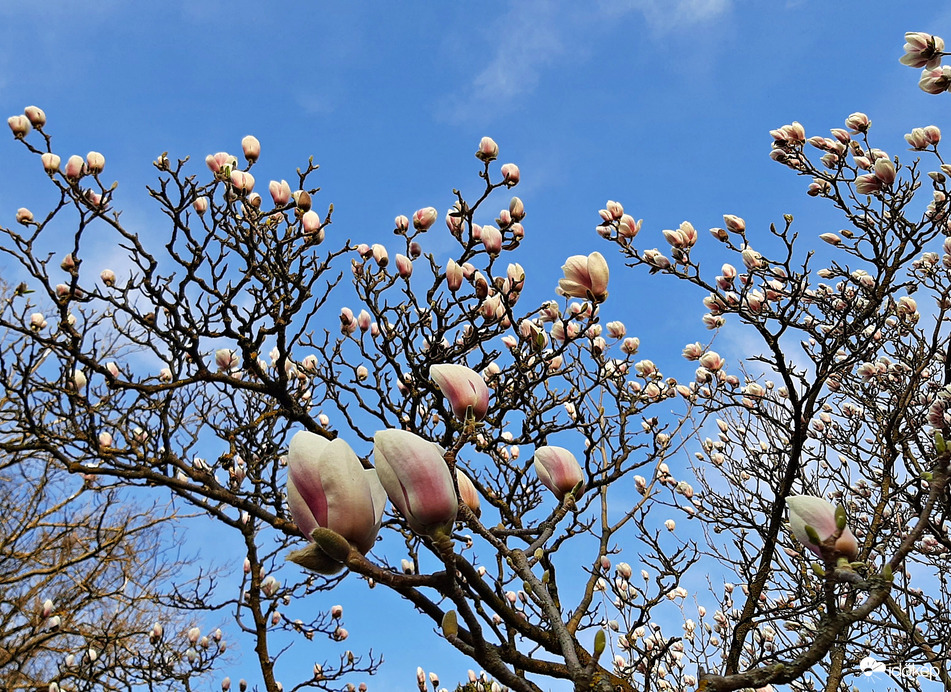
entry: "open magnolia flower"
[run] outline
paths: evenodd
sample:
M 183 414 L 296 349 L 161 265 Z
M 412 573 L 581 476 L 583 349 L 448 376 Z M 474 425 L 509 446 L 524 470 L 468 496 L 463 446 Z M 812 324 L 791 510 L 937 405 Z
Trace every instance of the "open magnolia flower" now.
M 836 507 L 822 498 L 801 495 L 787 498 L 786 502 L 789 508 L 789 521 L 792 532 L 803 545 L 818 556 L 823 557 L 821 544 L 838 531 L 836 515 Z M 843 528 L 840 536 L 835 542 L 834 549 L 837 554 L 854 561 L 858 553 L 858 545 L 855 537 L 848 528 Z M 818 542 L 811 538 L 809 529 L 813 530 Z

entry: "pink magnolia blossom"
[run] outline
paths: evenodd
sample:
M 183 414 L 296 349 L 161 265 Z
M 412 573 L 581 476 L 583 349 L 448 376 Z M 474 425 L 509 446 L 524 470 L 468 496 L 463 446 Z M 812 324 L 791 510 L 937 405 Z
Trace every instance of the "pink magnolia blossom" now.
M 461 287 L 464 276 L 464 271 L 463 267 L 451 259 L 447 261 L 446 273 L 447 285 L 450 291 L 455 292 Z
M 29 106 L 24 109 L 24 114 L 33 126 L 39 128 L 43 127 L 46 123 L 46 114 L 42 109 L 36 106 Z
M 534 457 L 534 467 L 539 479 L 560 501 L 580 483 L 582 483 L 578 496 L 582 494 L 584 490 L 582 469 L 574 455 L 568 450 L 562 447 L 554 446 L 544 446 L 536 449 Z
M 905 54 L 899 59 L 902 64 L 915 68 L 924 68 L 933 69 L 940 64 L 945 45 L 943 39 L 924 32 L 906 32 L 905 37 L 906 42 L 903 47 Z
M 284 206 L 288 204 L 291 198 L 291 192 L 290 187 L 287 181 L 282 179 L 281 181 L 272 180 L 269 184 L 269 191 L 276 206 Z
M 446 535 L 450 532 L 458 510 L 458 502 L 452 477 L 440 449 L 434 444 L 408 431 L 390 429 L 377 432 L 374 438 L 374 460 L 379 479 L 388 496 L 415 532 L 432 536 Z
M 464 422 L 467 417 L 471 408 L 471 414 L 477 421 L 483 419 L 487 412 L 489 404 L 489 392 L 484 380 L 479 374 L 465 366 L 453 364 L 437 364 L 430 367 L 430 376 L 443 394 L 449 401 L 451 407 L 457 419 Z
M 438 218 L 438 211 L 433 207 L 426 207 L 416 211 L 413 216 L 413 224 L 415 229 L 423 231 L 428 230 L 435 222 Z
M 503 239 L 501 231 L 493 226 L 487 225 L 482 227 L 481 240 L 487 251 L 492 255 L 498 255 L 502 249 Z
M 30 121 L 25 115 L 16 115 L 8 118 L 8 124 L 16 139 L 22 139 L 29 133 L 32 128 Z
M 821 546 L 813 542 L 806 529 L 807 526 L 813 528 L 821 543 L 837 532 L 836 507 L 822 498 L 801 495 L 787 498 L 786 502 L 789 509 L 790 528 L 795 536 L 805 547 L 818 556 L 822 556 Z M 844 528 L 835 543 L 834 551 L 853 561 L 858 555 L 858 545 L 855 537 L 848 528 Z
M 577 255 L 569 257 L 562 269 L 566 277 L 559 280 L 558 289 L 561 294 L 571 297 L 586 298 L 602 303 L 608 296 L 607 286 L 609 278 L 609 270 L 606 260 L 599 252 L 594 252 L 587 256 Z
M 79 180 L 84 174 L 85 163 L 82 157 L 78 155 L 73 155 L 68 159 L 65 170 L 65 174 L 68 180 L 73 181 Z
M 498 157 L 499 147 L 493 139 L 489 137 L 483 137 L 480 142 L 478 151 L 475 153 L 476 157 L 485 162 L 489 162 L 494 160 Z
M 477 491 L 471 479 L 456 465 L 455 471 L 457 483 L 459 491 L 459 497 L 462 501 L 477 517 L 481 515 L 480 499 Z
M 255 180 L 252 174 L 244 171 L 236 170 L 232 170 L 230 174 L 230 179 L 232 184 L 235 189 L 244 192 L 249 193 L 254 189 Z
M 51 174 L 59 170 L 61 162 L 61 157 L 52 153 L 45 153 L 41 155 L 41 161 L 45 171 L 50 174 Z
M 919 88 L 927 93 L 934 94 L 938 94 L 948 90 L 951 85 L 951 66 L 945 65 L 929 69 L 923 71 L 919 81 Z
M 501 168 L 501 172 L 503 176 L 503 179 L 507 187 L 513 187 L 519 183 L 520 177 L 520 172 L 518 166 L 513 163 L 506 163 Z
M 403 254 L 397 254 L 395 260 L 398 273 L 400 277 L 407 279 L 411 277 L 413 270 L 413 265 L 411 260 Z
M 91 151 L 87 154 L 86 161 L 86 170 L 91 174 L 95 175 L 103 171 L 105 164 L 105 158 L 100 152 Z
M 200 215 L 206 213 L 209 205 L 209 201 L 208 197 L 200 196 L 194 200 L 193 205 L 194 210 Z
M 225 152 L 219 152 L 213 155 L 208 155 L 205 160 L 207 167 L 217 176 L 223 177 L 229 174 L 237 165 L 237 158 Z
M 375 470 L 364 469 L 359 459 L 347 443 L 340 438 L 330 441 L 313 433 L 301 431 L 292 438 L 288 453 L 287 499 L 290 510 L 295 522 L 305 536 L 309 536 L 317 526 L 331 529 L 345 538 L 362 553 L 368 552 L 374 544 L 380 525 L 385 502 L 385 495 Z
M 249 162 L 253 163 L 260 157 L 261 147 L 259 140 L 252 135 L 248 135 L 243 138 L 241 143 L 244 156 Z

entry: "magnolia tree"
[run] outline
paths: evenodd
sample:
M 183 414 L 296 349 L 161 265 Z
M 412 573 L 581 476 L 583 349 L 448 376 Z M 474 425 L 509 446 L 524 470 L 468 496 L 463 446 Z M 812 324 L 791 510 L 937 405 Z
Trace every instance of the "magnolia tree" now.
M 149 486 L 182 498 L 233 532 L 245 549 L 240 594 L 221 594 L 252 641 L 265 688 L 278 691 L 276 631 L 301 638 L 292 649 L 320 660 L 297 688 L 352 689 L 380 660 L 334 647 L 347 637 L 341 606 L 328 608 L 305 623 L 282 614 L 293 601 L 333 587 L 347 574 L 409 600 L 443 640 L 478 664 L 465 689 L 542 690 L 563 681 L 577 690 L 839 688 L 871 666 L 919 666 L 898 684 L 913 689 L 930 678 L 951 687 L 946 640 L 951 592 L 946 583 L 949 450 L 945 446 L 951 388 L 946 317 L 951 305 L 947 178 L 937 126 L 915 129 L 906 137 L 916 153 L 903 161 L 878 146 L 868 116 L 855 112 L 828 135 L 808 135 L 798 122 L 773 131 L 772 159 L 810 180 L 807 193 L 840 212 L 843 229 L 819 235 L 824 251 L 796 236 L 790 215 L 779 228 L 753 229 L 733 213 L 703 242 L 692 223 L 652 234 L 613 200 L 600 213 L 599 235 L 630 267 L 696 287 L 707 330 L 740 329 L 761 339 L 761 353 L 729 363 L 702 338 L 682 349 L 697 371 L 680 380 L 661 374 L 674 365 L 671 353 L 644 359 L 622 321 L 624 305 L 609 299 L 609 268 L 603 252 L 568 257 L 558 284 L 518 264 L 526 207 L 505 193 L 520 182 L 516 164 L 496 164 L 500 150 L 489 137 L 479 143 L 481 194 L 471 199 L 455 191 L 440 231 L 434 206 L 395 219 L 394 244 L 355 244 L 329 229 L 333 207 L 317 209 L 313 163 L 257 193 L 261 146 L 252 135 L 242 141 L 243 156 L 209 155 L 206 171 L 163 154 L 155 162 L 160 182 L 148 190 L 168 221 L 163 243 L 139 236 L 123 225 L 101 153 L 60 158 L 38 107 L 8 121 L 56 195 L 48 211 L 19 210 L 3 249 L 25 278 L 0 311 L 3 327 L 26 346 L 1 357 L 17 450 L 40 453 L 105 488 Z M 921 88 L 937 92 L 943 43 L 925 34 L 909 34 L 904 63 L 926 68 Z M 130 267 L 89 272 L 91 234 L 125 248 Z M 438 256 L 426 248 L 433 233 L 451 235 L 454 249 Z M 419 669 L 419 689 L 440 682 Z

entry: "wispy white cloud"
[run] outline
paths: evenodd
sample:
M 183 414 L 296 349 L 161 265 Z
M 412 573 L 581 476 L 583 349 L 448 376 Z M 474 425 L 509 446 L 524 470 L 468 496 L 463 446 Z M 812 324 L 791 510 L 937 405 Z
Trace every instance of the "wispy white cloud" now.
M 616 16 L 634 12 L 640 13 L 653 31 L 663 33 L 710 22 L 727 13 L 732 8 L 732 0 L 602 0 L 600 4 L 601 13 Z
M 463 122 L 481 116 L 485 111 L 479 104 L 493 103 L 497 104 L 525 96 L 535 89 L 547 71 L 567 61 L 583 61 L 588 59 L 589 48 L 584 41 L 577 40 L 582 31 L 609 20 L 616 22 L 627 15 L 640 14 L 657 40 L 672 31 L 704 25 L 716 21 L 732 9 L 732 0 L 604 0 L 593 6 L 575 6 L 538 0 L 528 0 L 517 4 L 496 21 L 496 35 L 518 36 L 517 40 L 500 42 L 493 52 L 488 53 L 488 62 L 478 70 L 464 93 L 457 93 L 447 98 L 441 114 L 445 119 Z

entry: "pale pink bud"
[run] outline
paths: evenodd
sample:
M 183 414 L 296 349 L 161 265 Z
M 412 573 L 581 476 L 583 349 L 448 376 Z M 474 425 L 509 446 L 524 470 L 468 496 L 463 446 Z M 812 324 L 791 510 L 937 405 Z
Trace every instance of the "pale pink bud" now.
M 821 542 L 826 540 L 837 532 L 836 507 L 823 499 L 817 497 L 800 495 L 787 498 L 786 502 L 789 509 L 790 528 L 795 536 L 804 546 L 817 555 L 822 556 L 821 546 L 811 540 L 806 529 L 807 525 L 813 529 Z M 845 528 L 835 543 L 834 550 L 851 561 L 857 557 L 858 547 L 856 539 L 849 529 Z
M 503 237 L 500 230 L 490 225 L 482 226 L 481 240 L 489 255 L 497 255 L 501 252 L 503 241 Z
M 333 619 L 338 619 L 342 618 L 343 613 L 343 609 L 342 605 L 334 605 L 331 609 L 331 615 Z
M 311 234 L 319 232 L 321 228 L 321 220 L 319 215 L 312 210 L 303 213 L 301 218 L 302 228 L 305 234 Z
M 492 138 L 488 137 L 483 137 L 480 142 L 478 151 L 476 153 L 476 157 L 485 162 L 489 162 L 494 160 L 498 157 L 499 150 L 498 146 Z
M 34 221 L 34 215 L 29 209 L 25 208 L 19 208 L 16 213 L 16 221 L 23 225 L 27 225 Z
M 98 436 L 98 442 L 100 449 L 111 448 L 114 442 L 113 437 L 109 432 L 103 431 Z
M 434 444 L 408 431 L 391 429 L 377 432 L 374 438 L 374 461 L 380 480 L 387 494 L 415 532 L 432 536 L 450 531 L 458 510 L 458 505 L 453 480 L 439 448 Z
M 50 174 L 60 169 L 61 158 L 57 155 L 52 153 L 44 153 L 41 157 L 41 161 L 45 171 Z
M 8 118 L 8 124 L 16 139 L 22 139 L 29 133 L 32 128 L 30 121 L 25 115 L 16 115 Z
M 87 154 L 86 161 L 86 168 L 89 174 L 95 175 L 102 172 L 105 164 L 105 158 L 100 152 L 91 151 Z
M 247 160 L 252 163 L 256 161 L 260 157 L 261 146 L 259 140 L 255 137 L 251 135 L 247 135 L 241 141 L 243 153 Z
M 292 437 L 288 454 L 287 498 L 292 517 L 304 535 L 308 537 L 319 526 L 333 530 L 355 545 L 360 552 L 365 553 L 371 549 L 378 532 L 386 499 L 375 470 L 364 470 L 359 459 L 347 443 L 339 438 L 329 441 L 318 435 L 303 430 Z
M 416 230 L 425 231 L 429 229 L 435 222 L 438 218 L 438 211 L 433 207 L 426 207 L 416 211 L 413 216 L 413 225 Z
M 534 457 L 534 467 L 539 479 L 560 501 L 580 483 L 582 484 L 577 493 L 578 498 L 584 492 L 583 473 L 579 463 L 573 454 L 565 448 L 556 446 L 544 446 L 536 449 Z
M 883 185 L 890 185 L 894 182 L 896 175 L 896 170 L 892 161 L 886 158 L 877 158 L 874 164 L 874 175 L 881 181 Z
M 47 599 L 42 603 L 41 615 L 44 619 L 48 618 L 52 613 L 54 608 L 54 604 L 51 599 Z
M 243 192 L 250 193 L 253 189 L 255 182 L 253 175 L 247 172 L 239 170 L 232 170 L 230 176 L 231 183 L 235 189 Z
M 666 520 L 664 524 L 667 530 L 671 532 L 675 530 L 676 526 L 675 520 L 669 519 L 667 520 Z
M 230 372 L 238 368 L 239 360 L 237 353 L 231 349 L 218 349 L 215 353 L 215 359 L 217 367 L 224 372 Z
M 73 371 L 72 379 L 72 383 L 77 391 L 81 390 L 85 387 L 87 383 L 87 379 L 82 369 L 78 369 Z
M 194 210 L 200 215 L 206 213 L 209 206 L 209 201 L 208 197 L 204 196 L 200 196 L 194 200 L 193 205 Z
M 269 184 L 269 191 L 276 206 L 283 206 L 288 204 L 291 198 L 291 188 L 286 180 L 277 181 L 272 179 Z
M 447 263 L 446 273 L 447 285 L 450 291 L 455 292 L 461 287 L 464 276 L 464 272 L 463 267 L 455 262 L 454 260 L 450 259 Z
M 505 184 L 509 187 L 512 187 L 518 184 L 520 177 L 520 172 L 518 166 L 513 163 L 509 163 L 502 165 L 501 170 Z
M 201 635 L 200 628 L 198 627 L 193 627 L 188 630 L 187 634 L 187 638 L 190 643 L 193 644 L 197 643 Z
M 607 287 L 609 276 L 608 266 L 603 256 L 597 251 L 587 256 L 577 255 L 569 257 L 562 269 L 565 275 L 559 282 L 558 288 L 560 293 L 570 297 L 587 298 L 599 302 L 606 300 L 608 294 Z
M 866 114 L 859 112 L 854 112 L 845 121 L 845 126 L 855 133 L 862 133 L 867 132 L 871 124 L 870 120 Z
M 455 470 L 457 483 L 459 490 L 459 496 L 462 501 L 477 517 L 481 515 L 480 499 L 477 491 L 471 479 L 456 465 Z
M 170 368 L 166 367 L 160 368 L 159 377 L 160 382 L 172 382 L 173 376 Z
M 623 579 L 627 580 L 631 578 L 633 571 L 631 565 L 626 562 L 619 562 L 616 568 L 617 574 Z
M 37 312 L 31 315 L 30 322 L 30 326 L 33 331 L 39 331 L 47 327 L 47 321 L 43 313 Z
M 397 254 L 395 260 L 398 273 L 400 277 L 407 279 L 411 277 L 413 270 L 413 265 L 411 260 L 403 254 Z
M 101 281 L 108 287 L 112 287 L 115 283 L 116 279 L 116 275 L 111 269 L 106 269 L 101 272 L 100 277 Z
M 364 309 L 359 313 L 356 319 L 357 325 L 361 331 L 366 332 L 370 327 L 372 319 L 369 313 Z
M 46 115 L 44 111 L 38 107 L 34 106 L 29 106 L 24 109 L 24 114 L 29 121 L 34 127 L 39 128 L 43 127 L 46 123 Z
M 524 204 L 519 197 L 514 197 L 510 200 L 509 209 L 509 213 L 512 219 L 517 222 L 525 218 L 525 209 Z
M 85 163 L 82 157 L 78 155 L 73 155 L 68 159 L 65 170 L 65 175 L 68 180 L 73 181 L 79 180 L 84 174 Z
M 745 220 L 735 215 L 729 214 L 724 216 L 724 221 L 727 228 L 730 232 L 741 233 L 745 231 L 746 227 Z
M 451 407 L 457 419 L 464 422 L 471 413 L 475 420 L 482 420 L 486 415 L 489 404 L 489 392 L 484 380 L 474 371 L 462 365 L 448 364 L 437 364 L 430 367 L 430 376 L 443 394 L 449 401 Z
M 389 262 L 387 250 L 382 244 L 372 244 L 371 249 L 372 255 L 374 259 L 381 268 L 387 266 L 388 262 Z

